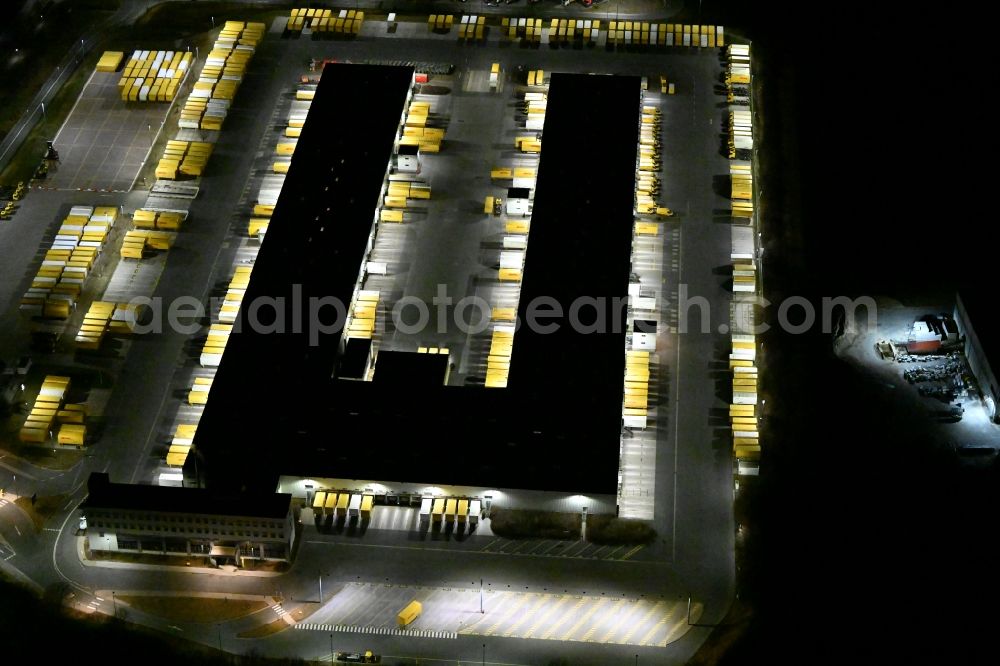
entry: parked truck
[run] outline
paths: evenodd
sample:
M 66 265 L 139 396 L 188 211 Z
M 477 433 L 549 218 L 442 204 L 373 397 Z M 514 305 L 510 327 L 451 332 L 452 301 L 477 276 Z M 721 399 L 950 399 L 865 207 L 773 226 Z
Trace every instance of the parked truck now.
M 422 605 L 418 600 L 413 600 L 397 614 L 397 625 L 402 628 L 408 626 L 418 618 L 422 612 Z

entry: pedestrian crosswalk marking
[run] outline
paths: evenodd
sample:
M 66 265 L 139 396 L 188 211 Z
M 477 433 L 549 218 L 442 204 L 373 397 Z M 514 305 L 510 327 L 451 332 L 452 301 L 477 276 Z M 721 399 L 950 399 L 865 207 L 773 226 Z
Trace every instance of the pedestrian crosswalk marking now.
M 367 634 L 401 636 L 407 636 L 423 638 L 450 639 L 457 639 L 457 632 L 432 630 L 412 629 L 402 629 L 394 627 L 377 626 L 335 625 L 316 623 L 300 623 L 295 625 L 295 629 L 327 632 L 362 633 Z

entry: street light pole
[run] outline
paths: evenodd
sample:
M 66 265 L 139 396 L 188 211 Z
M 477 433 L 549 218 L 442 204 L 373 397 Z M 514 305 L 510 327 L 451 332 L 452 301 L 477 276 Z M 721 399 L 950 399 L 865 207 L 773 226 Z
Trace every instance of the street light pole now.
M 332 664 L 334 660 L 333 641 L 333 634 L 331 633 L 329 634 L 330 644 L 330 661 Z
M 115 591 L 112 591 L 113 611 L 113 617 L 117 619 L 117 608 L 116 604 Z
M 218 643 L 220 652 L 224 652 L 222 643 L 221 630 L 221 625 L 217 623 L 217 629 Z
M 480 613 L 482 614 L 484 613 L 483 602 L 483 580 L 481 577 L 480 584 L 480 593 L 479 597 L 480 603 Z
M 483 649 L 482 656 L 482 665 L 485 666 L 486 650 L 486 643 L 482 644 L 482 651 Z
M 319 603 L 321 604 L 323 603 L 323 599 L 322 576 L 322 572 L 318 572 L 319 592 Z

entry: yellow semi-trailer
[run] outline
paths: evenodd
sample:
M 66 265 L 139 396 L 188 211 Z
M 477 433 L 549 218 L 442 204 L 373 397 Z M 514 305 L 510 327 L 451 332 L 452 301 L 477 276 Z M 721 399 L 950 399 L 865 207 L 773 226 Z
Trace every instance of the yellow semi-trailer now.
M 86 426 L 75 424 L 63 424 L 58 431 L 57 442 L 60 444 L 81 447 L 85 446 L 86 430 Z
M 444 513 L 445 501 L 443 498 L 435 498 L 433 503 L 432 514 L 432 518 L 433 522 L 440 522 Z
M 360 511 L 362 500 L 362 496 L 359 494 L 354 494 L 350 496 L 348 508 L 348 514 L 350 518 L 360 518 Z
M 371 512 L 373 507 L 373 495 L 363 495 L 360 507 L 360 516 L 361 520 L 369 520 L 371 516 Z
M 402 628 L 410 625 L 419 617 L 422 612 L 422 605 L 418 600 L 413 600 L 397 614 L 397 625 Z
M 336 511 L 337 518 L 346 517 L 350 501 L 350 493 L 341 493 L 337 500 Z
M 189 393 L 188 402 L 191 405 L 206 405 L 212 382 L 211 378 L 197 377 Z
M 314 517 L 322 517 L 324 504 L 326 499 L 326 491 L 319 490 L 315 492 L 312 503 L 312 508 L 314 513 Z
M 403 181 L 393 181 L 389 183 L 388 190 L 388 195 L 395 197 L 405 197 L 409 196 L 410 190 L 410 183 Z

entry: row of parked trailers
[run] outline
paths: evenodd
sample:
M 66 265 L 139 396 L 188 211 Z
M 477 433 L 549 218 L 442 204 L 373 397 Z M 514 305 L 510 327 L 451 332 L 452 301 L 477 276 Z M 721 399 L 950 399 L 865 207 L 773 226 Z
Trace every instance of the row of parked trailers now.
M 678 46 L 704 48 L 717 48 L 725 45 L 724 26 L 652 23 L 636 21 L 609 21 L 607 44 L 663 46 Z
M 581 42 L 587 44 L 594 44 L 599 36 L 601 23 L 599 20 L 570 19 L 557 19 L 553 18 L 550 23 L 548 30 L 548 40 L 550 44 L 571 44 Z
M 205 63 L 181 112 L 179 127 L 189 129 L 220 130 L 228 112 L 231 103 L 245 74 L 246 68 L 264 34 L 265 23 L 227 21 L 206 58 Z
M 138 229 L 178 232 L 183 224 L 187 219 L 189 213 L 185 210 L 170 210 L 152 209 L 144 207 L 135 211 L 132 218 L 134 227 Z
M 294 8 L 291 12 L 285 28 L 286 32 L 293 33 L 300 32 L 307 28 L 314 33 L 328 33 L 346 35 L 356 35 L 360 33 L 365 17 L 365 12 L 358 10 L 348 10 L 344 9 L 335 14 L 336 10 L 316 8 Z
M 84 318 L 75 339 L 75 343 L 78 349 L 93 350 L 99 349 L 105 335 L 110 334 L 127 335 L 131 333 L 137 320 L 138 304 L 101 301 L 94 301 L 85 313 Z
M 305 124 L 317 86 L 313 84 L 306 84 L 298 87 L 295 100 L 290 108 L 283 139 L 276 144 L 271 174 L 264 177 L 248 226 L 248 237 L 262 240 L 266 234 L 274 208 L 284 183 L 284 178 L 288 171 L 301 131 Z
M 726 75 L 725 79 L 727 84 L 739 84 L 748 85 L 751 81 L 751 67 L 750 50 L 749 45 L 737 44 L 731 44 L 726 49 Z
M 19 431 L 19 440 L 23 442 L 38 443 L 48 442 L 54 435 L 59 444 L 81 447 L 85 445 L 86 429 L 84 422 L 87 410 L 85 404 L 66 404 L 65 399 L 71 383 L 71 378 L 66 376 L 49 375 L 44 379 L 38 395 Z
M 428 18 L 428 29 L 434 32 L 445 32 L 450 31 L 454 23 L 454 15 L 448 14 L 431 14 Z
M 117 85 L 122 100 L 133 102 L 172 102 L 180 86 L 186 77 L 193 60 L 191 52 L 135 50 L 126 64 Z M 116 52 L 105 52 L 108 60 L 103 66 L 108 67 Z M 97 71 L 109 71 L 101 69 L 101 63 L 105 62 L 103 56 Z
M 733 291 L 737 293 L 755 293 L 757 284 L 756 281 L 757 276 L 756 263 L 752 256 L 746 256 L 741 255 L 733 257 L 732 261 L 733 279 Z
M 741 103 L 731 106 L 727 118 L 727 151 L 730 159 L 744 159 L 748 158 L 753 148 L 752 123 L 752 115 L 750 109 Z M 727 49 L 727 65 L 725 79 L 728 97 L 736 99 L 732 92 L 735 86 L 741 89 L 749 87 L 751 81 L 749 45 L 730 45 Z
M 669 209 L 660 205 L 659 201 L 660 189 L 659 172 L 662 166 L 661 161 L 661 110 L 654 106 L 643 106 L 640 123 L 640 130 L 636 172 L 635 213 L 639 215 L 649 215 L 668 216 L 672 214 Z
M 87 281 L 108 240 L 119 213 L 118 207 L 73 206 L 57 232 L 28 290 L 21 299 L 19 311 L 27 315 L 53 319 L 67 319 L 73 311 Z
M 185 177 L 195 178 L 201 176 L 214 147 L 212 143 L 208 142 L 176 140 L 169 140 L 155 170 L 156 179 L 173 180 Z
M 120 251 L 120 258 L 140 260 L 152 253 L 169 250 L 173 244 L 176 237 L 176 232 L 138 229 L 133 229 L 125 233 Z
M 223 323 L 234 321 L 249 280 L 250 266 L 238 266 L 234 275 L 229 284 L 224 302 L 219 315 L 220 323 L 210 325 L 200 357 L 200 364 L 204 367 L 217 367 L 220 362 L 232 328 L 232 323 Z M 166 456 L 166 463 L 168 467 L 180 468 L 184 465 L 197 430 L 197 423 L 183 423 L 177 425 Z M 187 403 L 194 406 L 207 404 L 214 377 L 199 376 L 194 378 L 192 386 L 188 393 Z
M 729 408 L 729 413 L 733 438 L 733 450 L 737 465 L 737 474 L 756 474 L 757 464 L 760 454 L 760 444 L 756 409 L 757 395 L 758 370 L 755 361 L 756 342 L 755 336 L 746 334 L 732 334 L 732 351 L 730 355 L 730 368 L 733 374 L 732 382 L 733 398 Z
M 328 518 L 359 518 L 364 521 L 370 519 L 374 501 L 373 495 L 356 493 L 319 490 L 313 495 L 312 509 L 317 520 Z
M 730 368 L 732 372 L 732 402 L 729 409 L 736 474 L 740 476 L 757 475 L 759 471 L 760 444 L 758 428 L 757 397 L 758 371 L 756 364 L 756 340 L 754 335 L 734 333 L 731 339 Z M 730 164 L 732 214 L 734 222 L 740 224 L 751 224 L 753 219 L 754 188 L 751 162 L 742 159 L 749 157 L 753 147 L 752 128 L 752 113 L 746 108 L 732 105 L 728 118 L 728 150 L 730 159 L 741 159 Z M 727 101 L 732 104 L 749 105 L 750 65 L 749 45 L 730 45 L 726 50 L 726 71 Z M 754 255 L 733 253 L 733 292 L 756 293 L 757 270 Z
M 741 162 L 732 162 L 730 166 L 730 175 L 732 188 L 731 197 L 731 204 L 732 216 L 735 222 L 743 224 L 752 224 L 754 210 L 752 164 L 746 160 Z
M 635 225 L 634 232 L 636 236 L 659 236 L 661 224 L 649 216 L 666 216 L 672 214 L 668 209 L 659 205 L 662 138 L 662 112 L 659 107 L 646 100 L 645 88 L 640 101 L 641 107 L 639 140 L 635 176 Z M 626 358 L 623 393 L 622 420 L 624 428 L 645 429 L 649 413 L 649 389 L 655 358 L 655 335 L 650 336 L 654 342 L 650 346 L 643 334 L 633 333 L 625 353 Z M 655 299 L 644 293 L 636 283 L 629 288 L 630 307 L 635 310 L 655 308 Z
M 486 37 L 486 17 L 474 15 L 462 15 L 459 25 L 459 33 L 458 38 L 459 42 L 465 41 L 470 43 L 475 42 L 484 42 Z
M 394 143 L 394 168 L 384 183 L 381 204 L 377 212 L 377 222 L 400 223 L 409 221 L 411 213 L 426 210 L 426 202 L 431 196 L 431 185 L 418 175 L 421 169 L 421 154 L 439 153 L 445 132 L 439 119 L 433 116 L 430 101 L 411 99 L 405 110 Z M 374 273 L 380 273 L 385 271 L 366 269 Z
M 537 161 L 532 160 L 529 166 L 524 166 L 523 158 L 518 166 L 502 166 L 493 168 L 490 173 L 491 181 L 511 181 L 512 186 L 507 189 L 506 214 L 522 216 L 526 219 L 506 220 L 498 277 L 498 281 L 518 283 L 518 289 L 512 307 L 495 306 L 491 308 L 492 330 L 484 386 L 490 388 L 502 388 L 507 386 L 516 328 L 516 313 L 527 245 L 531 210 L 530 202 L 535 188 L 537 175 Z M 547 91 L 542 70 L 528 71 L 528 88 L 522 94 L 526 129 L 542 128 L 547 107 Z M 514 143 L 526 154 L 540 155 L 541 143 L 534 136 L 518 135 Z M 500 206 L 491 206 L 493 197 L 487 197 L 486 212 L 491 208 L 498 210 Z
M 263 36 L 264 24 L 227 20 L 199 77 L 199 84 L 214 82 L 209 98 L 204 93 L 209 87 L 196 85 L 197 95 L 193 91 L 182 113 L 181 128 L 220 130 L 228 105 L 245 71 L 246 66 Z M 219 315 L 219 321 L 209 326 L 199 357 L 200 366 L 213 368 L 219 365 L 233 328 L 233 323 L 248 285 L 251 267 L 238 265 L 231 279 Z M 175 160 L 178 174 L 200 176 L 213 147 L 210 142 L 178 142 L 168 145 L 172 152 L 164 153 Z M 173 468 L 182 468 L 190 451 L 197 429 L 198 423 L 181 423 L 176 425 L 166 456 L 166 466 Z M 142 212 L 140 226 L 176 230 L 187 217 L 186 211 L 166 210 L 149 207 Z M 189 405 L 206 405 L 214 377 L 199 376 L 194 378 L 187 400 Z M 161 473 L 161 483 L 177 481 L 177 472 Z M 223 112 L 213 113 L 213 106 Z
M 506 38 L 512 41 L 520 38 L 529 43 L 540 43 L 544 28 L 543 20 L 539 18 L 511 17 L 504 17 L 501 21 L 502 33 Z M 594 30 L 594 34 L 593 39 L 596 40 L 596 33 L 600 23 L 599 21 L 593 21 L 592 26 Z
M 419 516 L 421 521 L 429 521 L 435 523 L 444 522 L 476 525 L 481 517 L 482 513 L 481 500 L 472 498 L 450 497 L 422 497 Z

